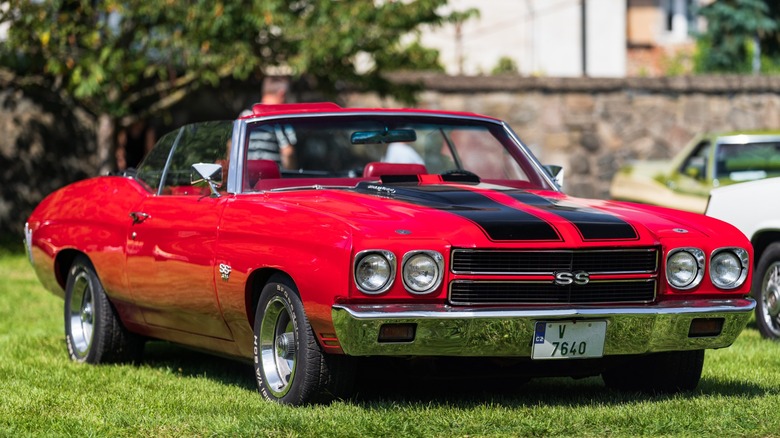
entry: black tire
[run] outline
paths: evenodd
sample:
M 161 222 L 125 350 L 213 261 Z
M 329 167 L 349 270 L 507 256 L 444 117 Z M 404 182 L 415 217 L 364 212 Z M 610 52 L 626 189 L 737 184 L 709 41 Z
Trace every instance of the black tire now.
M 753 277 L 752 288 L 753 295 L 756 301 L 755 317 L 758 329 L 763 337 L 776 340 L 780 339 L 780 242 L 775 242 L 768 246 L 761 256 Z
M 638 356 L 602 372 L 602 378 L 608 388 L 624 391 L 634 391 L 667 394 L 694 390 L 700 381 L 704 360 L 704 350 L 694 350 L 690 351 L 656 353 L 644 356 Z
M 320 347 L 303 310 L 303 306 L 296 288 L 291 280 L 286 277 L 277 275 L 272 277 L 263 289 L 256 309 L 254 331 L 254 361 L 255 375 L 259 391 L 265 399 L 283 404 L 302 405 L 317 402 L 324 402 L 348 396 L 351 391 L 354 379 L 354 370 L 352 361 L 348 357 L 325 354 Z
M 67 350 L 71 359 L 77 362 L 94 364 L 131 362 L 139 360 L 143 350 L 144 339 L 127 331 L 122 324 L 107 297 L 92 264 L 86 256 L 77 256 L 69 272 L 65 294 L 64 320 Z

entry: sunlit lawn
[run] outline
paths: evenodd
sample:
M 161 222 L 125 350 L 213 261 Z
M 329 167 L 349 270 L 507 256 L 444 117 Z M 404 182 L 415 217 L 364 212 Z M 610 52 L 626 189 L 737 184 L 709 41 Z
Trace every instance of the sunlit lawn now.
M 540 379 L 521 386 L 498 385 L 464 375 L 460 378 L 425 383 L 425 391 L 408 392 L 408 386 L 393 383 L 360 389 L 357 399 L 301 408 L 284 407 L 262 401 L 257 394 L 249 365 L 204 355 L 164 343 L 150 343 L 142 365 L 92 366 L 72 364 L 66 356 L 62 323 L 62 300 L 42 289 L 23 254 L 0 249 L 0 363 L 0 435 L 105 436 L 387 436 L 634 436 L 638 435 L 729 436 L 780 436 L 780 344 L 761 339 L 754 327 L 749 327 L 731 348 L 707 352 L 703 379 L 696 392 L 674 396 L 648 396 L 607 391 L 599 379 Z

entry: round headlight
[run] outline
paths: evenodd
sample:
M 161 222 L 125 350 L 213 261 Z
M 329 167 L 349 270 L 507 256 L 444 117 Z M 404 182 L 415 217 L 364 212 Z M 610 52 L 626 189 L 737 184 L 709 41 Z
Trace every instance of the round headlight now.
M 381 293 L 389 289 L 392 284 L 395 271 L 395 259 L 392 253 L 385 251 L 372 252 L 368 251 L 358 255 L 357 262 L 355 266 L 355 280 L 358 287 L 362 292 L 370 294 L 376 294 Z
M 404 256 L 403 267 L 403 278 L 404 284 L 409 292 L 417 294 L 427 293 L 435 289 L 441 283 L 442 275 L 443 257 L 438 252 L 432 251 L 417 251 L 408 253 Z
M 685 248 L 670 252 L 667 258 L 667 280 L 670 285 L 678 289 L 690 289 L 698 285 L 703 276 L 703 262 L 704 256 L 703 251 L 693 248 Z
M 714 252 L 710 261 L 710 278 L 715 286 L 722 289 L 733 289 L 742 285 L 747 275 L 747 269 L 745 269 L 747 262 L 747 252 L 739 248 L 730 248 L 728 249 L 722 249 Z

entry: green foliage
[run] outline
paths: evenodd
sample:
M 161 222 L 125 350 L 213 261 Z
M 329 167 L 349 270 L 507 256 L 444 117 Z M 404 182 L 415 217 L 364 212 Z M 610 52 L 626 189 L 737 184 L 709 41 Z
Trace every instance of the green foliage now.
M 599 379 L 539 379 L 523 385 L 505 378 L 481 379 L 468 375 L 453 379 L 427 381 L 370 366 L 378 386 L 359 385 L 361 396 L 357 401 L 340 401 L 329 405 L 292 408 L 263 401 L 256 391 L 251 365 L 201 354 L 166 343 L 149 343 L 144 360 L 138 365 L 89 366 L 72 363 L 67 357 L 62 324 L 63 300 L 42 289 L 24 255 L 0 254 L 0 401 L 0 436 L 283 436 L 287 437 L 482 436 L 616 436 L 777 437 L 780 425 L 780 344 L 760 338 L 754 327 L 749 327 L 730 348 L 707 351 L 702 380 L 696 391 L 673 396 L 652 396 L 606 390 Z M 488 361 L 483 372 L 499 370 Z
M 425 50 L 418 44 L 402 45 L 400 40 L 423 24 L 437 25 L 447 18 L 436 11 L 447 0 L 429 0 L 374 2 L 256 0 L 245 2 L 202 0 L 189 1 L 103 0 L 53 0 L 47 1 L 12 0 L 5 2 L 6 12 L 0 12 L 0 23 L 9 23 L 8 39 L 0 43 L 0 64 L 14 71 L 22 84 L 35 84 L 65 94 L 93 114 L 107 113 L 117 118 L 131 113 L 154 113 L 176 102 L 188 92 L 205 85 L 215 86 L 227 78 L 245 79 L 251 75 L 263 75 L 267 69 L 278 66 L 292 69 L 293 75 L 312 77 L 319 88 L 333 93 L 347 83 L 379 88 L 380 92 L 392 93 L 396 91 L 383 77 L 384 71 L 395 68 L 435 68 L 437 53 Z M 381 61 L 366 73 L 357 73 L 356 60 L 363 54 Z
M 751 65 L 752 45 L 755 38 L 761 38 L 778 29 L 778 17 L 769 15 L 770 10 L 766 0 L 718 0 L 700 9 L 700 14 L 707 19 L 707 31 L 699 37 L 697 42 L 698 52 L 696 59 L 696 72 L 721 72 L 742 73 L 751 72 Z
M 516 62 L 511 58 L 506 56 L 502 56 L 497 62 L 495 66 L 491 71 L 491 75 L 514 74 L 518 74 L 519 70 Z

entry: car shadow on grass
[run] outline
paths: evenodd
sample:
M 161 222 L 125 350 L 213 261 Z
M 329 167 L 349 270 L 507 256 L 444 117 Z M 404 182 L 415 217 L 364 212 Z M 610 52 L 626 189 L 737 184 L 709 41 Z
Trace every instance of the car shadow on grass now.
M 696 390 L 675 395 L 617 391 L 606 388 L 600 377 L 571 378 L 567 377 L 550 377 L 530 379 L 511 367 L 499 367 L 489 360 L 474 359 L 458 363 L 445 370 L 433 368 L 425 362 L 412 364 L 397 360 L 359 360 L 355 372 L 355 385 L 352 397 L 342 402 L 369 408 L 416 404 L 473 407 L 491 404 L 512 407 L 543 405 L 564 406 L 618 405 L 640 401 L 661 401 L 673 398 L 694 399 L 703 396 L 761 397 L 780 392 L 777 388 L 764 387 L 748 381 L 732 381 L 704 376 Z M 212 355 L 165 342 L 148 342 L 140 366 L 167 369 L 181 377 L 205 378 L 250 391 L 252 396 L 258 396 L 251 363 Z

